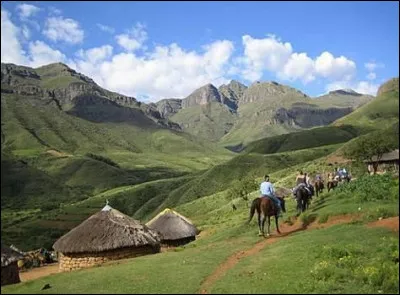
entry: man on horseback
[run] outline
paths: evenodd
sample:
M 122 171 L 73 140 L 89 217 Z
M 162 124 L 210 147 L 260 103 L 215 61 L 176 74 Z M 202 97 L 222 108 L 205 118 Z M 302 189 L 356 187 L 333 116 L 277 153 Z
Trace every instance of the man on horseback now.
M 261 183 L 260 188 L 261 195 L 260 198 L 264 197 L 268 197 L 269 198 L 274 202 L 278 209 L 278 216 L 282 217 L 282 207 L 280 201 L 275 195 L 275 191 L 272 184 L 269 180 L 269 175 L 265 175 L 264 182 Z

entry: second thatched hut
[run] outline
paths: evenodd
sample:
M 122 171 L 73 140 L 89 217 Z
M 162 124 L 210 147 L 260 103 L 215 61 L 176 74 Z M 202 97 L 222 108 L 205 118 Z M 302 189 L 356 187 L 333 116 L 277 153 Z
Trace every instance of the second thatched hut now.
M 195 240 L 197 235 L 199 231 L 193 223 L 187 218 L 183 216 L 175 211 L 171 209 L 167 208 L 156 216 L 146 224 L 148 227 L 160 233 L 162 237 L 162 241 L 161 242 L 163 247 L 180 246 L 188 243 Z
M 17 264 L 18 260 L 23 258 L 23 256 L 19 253 L 13 250 L 9 247 L 8 247 L 1 242 L 1 286 L 11 284 L 19 283 L 20 281 L 18 265 Z
M 159 234 L 138 221 L 112 208 L 107 204 L 101 211 L 95 214 L 56 241 L 53 247 L 58 253 L 59 267 L 60 271 L 66 271 L 98 265 L 111 260 L 136 257 L 138 256 L 160 252 L 160 238 Z

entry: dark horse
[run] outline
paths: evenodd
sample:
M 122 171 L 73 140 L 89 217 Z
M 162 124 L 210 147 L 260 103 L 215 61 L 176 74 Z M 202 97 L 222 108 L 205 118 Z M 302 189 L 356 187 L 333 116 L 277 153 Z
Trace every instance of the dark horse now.
M 257 198 L 252 201 L 248 223 L 249 223 L 254 215 L 256 210 L 258 215 L 259 235 L 264 235 L 264 227 L 266 219 L 268 220 L 267 235 L 268 237 L 270 234 L 270 217 L 275 215 L 275 220 L 277 232 L 280 233 L 278 225 L 278 211 L 274 201 L 267 197 L 263 197 L 261 198 Z M 281 201 L 282 211 L 286 213 L 285 205 L 285 201 L 283 197 L 276 196 Z
M 321 192 L 322 194 L 324 187 L 324 181 L 322 179 L 318 179 L 317 181 L 316 179 L 315 185 L 315 189 L 316 197 L 318 197 Z
M 296 196 L 295 196 L 297 203 L 297 209 L 298 215 L 308 209 L 311 199 L 311 197 L 309 193 L 306 188 L 302 187 L 299 187 L 296 192 Z

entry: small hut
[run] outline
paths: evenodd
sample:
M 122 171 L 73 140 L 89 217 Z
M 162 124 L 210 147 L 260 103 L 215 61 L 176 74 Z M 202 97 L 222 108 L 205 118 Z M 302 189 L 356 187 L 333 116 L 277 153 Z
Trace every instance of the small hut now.
M 399 172 L 399 149 L 396 149 L 388 153 L 383 154 L 379 159 L 375 155 L 371 160 L 373 161 L 367 161 L 369 160 L 364 161 L 368 166 L 368 170 L 370 174 L 374 174 L 376 172 L 380 173 L 388 171 Z
M 167 208 L 156 216 L 146 224 L 148 227 L 160 233 L 162 237 L 162 246 L 166 247 L 183 245 L 195 240 L 197 235 L 199 231 L 193 224 L 190 220 L 173 210 Z
M 18 260 L 23 258 L 23 256 L 19 253 L 6 246 L 1 242 L 1 286 L 11 284 L 19 283 L 20 281 L 18 265 L 17 264 Z
M 123 214 L 117 210 L 112 208 L 107 204 L 101 211 L 93 215 L 56 241 L 53 246 L 54 250 L 58 252 L 59 271 L 69 271 L 101 264 L 108 261 L 135 257 L 160 252 L 160 237 L 158 233 L 150 229 L 146 226 L 128 216 Z

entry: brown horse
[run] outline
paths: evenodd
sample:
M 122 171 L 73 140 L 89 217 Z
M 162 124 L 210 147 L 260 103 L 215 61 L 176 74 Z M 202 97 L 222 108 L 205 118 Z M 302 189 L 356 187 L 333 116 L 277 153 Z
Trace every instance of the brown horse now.
M 315 189 L 316 197 L 318 197 L 321 192 L 322 194 L 324 187 L 324 181 L 321 179 L 319 179 L 315 181 Z
M 277 232 L 280 233 L 278 222 L 278 209 L 275 204 L 274 201 L 267 197 L 263 197 L 261 198 L 257 198 L 252 201 L 248 223 L 249 223 L 254 215 L 255 211 L 257 210 L 258 217 L 259 233 L 260 236 L 264 236 L 264 227 L 266 219 L 268 220 L 267 236 L 270 236 L 270 217 L 275 215 L 275 220 Z M 276 196 L 281 201 L 282 211 L 286 213 L 285 205 L 285 201 L 283 197 Z
M 328 193 L 331 189 L 332 191 L 336 186 L 337 188 L 338 182 L 337 180 L 331 180 L 333 181 L 328 181 L 327 183 L 327 187 Z

